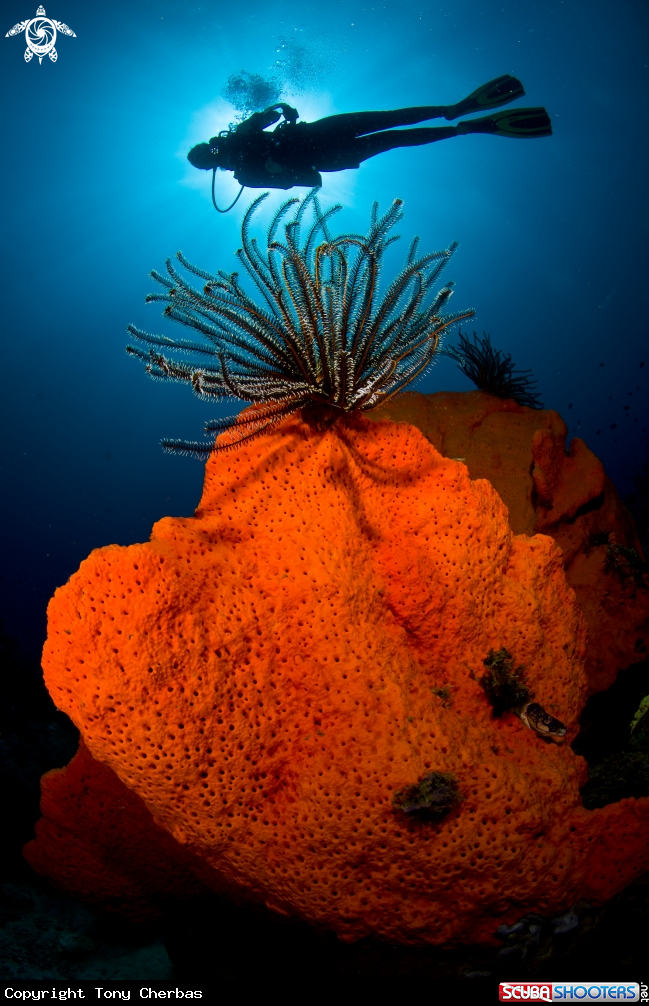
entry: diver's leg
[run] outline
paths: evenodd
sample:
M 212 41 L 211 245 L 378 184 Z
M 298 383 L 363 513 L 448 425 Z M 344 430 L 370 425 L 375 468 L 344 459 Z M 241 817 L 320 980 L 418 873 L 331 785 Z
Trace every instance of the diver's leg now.
M 333 133 L 349 136 L 360 136 L 400 126 L 414 125 L 420 122 L 443 117 L 450 120 L 475 111 L 486 110 L 508 103 L 524 95 L 524 89 L 519 80 L 509 75 L 504 75 L 482 86 L 462 101 L 453 105 L 425 106 L 415 106 L 383 111 L 344 113 L 326 117 L 309 124 L 310 129 L 324 138 Z
M 425 145 L 458 135 L 457 126 L 445 126 L 441 127 L 425 127 L 373 134 L 356 138 L 353 144 L 355 153 L 361 154 L 358 160 L 362 161 L 383 152 L 402 147 Z
M 458 135 L 456 126 L 444 126 L 381 132 L 359 137 L 353 137 L 345 141 L 338 137 L 338 143 L 333 143 L 326 149 L 315 155 L 314 164 L 320 171 L 333 171 L 357 167 L 361 162 L 378 154 L 395 148 L 428 144 Z
M 333 136 L 351 138 L 399 126 L 411 125 L 434 118 L 438 118 L 444 115 L 445 106 L 417 106 L 384 111 L 345 113 L 326 117 L 307 125 L 311 132 L 326 141 Z
M 545 109 L 541 107 L 531 108 L 516 108 L 509 111 L 497 112 L 490 116 L 462 121 L 455 126 L 431 127 L 384 131 L 356 137 L 333 134 L 328 144 L 317 142 L 304 150 L 309 164 L 321 171 L 334 171 L 358 167 L 361 162 L 383 152 L 397 148 L 429 144 L 444 139 L 471 133 L 486 133 L 516 138 L 537 138 L 552 135 L 551 121 Z
M 462 121 L 455 126 L 433 127 L 422 127 L 414 129 L 394 130 L 357 137 L 347 143 L 344 147 L 357 163 L 380 153 L 396 148 L 426 144 L 451 137 L 473 133 L 485 133 L 513 138 L 538 138 L 552 135 L 551 121 L 544 107 L 516 108 L 509 111 L 497 112 L 490 116 Z M 320 170 L 329 170 L 323 164 Z

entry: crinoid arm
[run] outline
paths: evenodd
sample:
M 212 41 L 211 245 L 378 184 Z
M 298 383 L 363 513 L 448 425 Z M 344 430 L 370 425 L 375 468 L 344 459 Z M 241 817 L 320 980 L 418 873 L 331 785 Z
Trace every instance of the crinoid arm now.
M 442 350 L 443 354 L 453 359 L 459 368 L 476 386 L 479 390 L 504 399 L 514 399 L 518 404 L 541 410 L 544 406 L 536 389 L 537 381 L 531 377 L 532 370 L 517 370 L 510 354 L 494 349 L 491 343 L 489 334 L 484 331 L 482 339 L 473 331 L 473 340 L 459 330 L 457 345 Z
M 205 424 L 205 435 L 211 439 L 201 442 L 162 439 L 161 445 L 166 452 L 195 457 L 200 460 L 206 460 L 214 450 L 223 451 L 234 449 L 242 443 L 251 441 L 265 432 L 284 418 L 299 409 L 303 405 L 301 401 L 295 404 L 285 402 L 263 405 L 247 410 L 235 416 L 209 421 Z M 214 437 L 222 435 L 219 443 L 215 448 Z
M 262 300 L 261 306 L 245 291 L 236 272 L 212 274 L 193 265 L 179 252 L 176 257 L 183 271 L 168 259 L 165 273 L 150 273 L 163 291 L 147 296 L 147 301 L 164 303 L 164 316 L 194 330 L 200 339 L 176 339 L 127 326 L 137 345 L 129 345 L 126 352 L 142 361 L 153 379 L 185 382 L 204 400 L 236 399 L 253 405 L 241 414 L 205 424 L 206 443 L 163 440 L 164 450 L 205 458 L 213 451 L 228 450 L 261 434 L 290 414 L 307 406 L 322 407 L 332 415 L 375 409 L 426 371 L 438 352 L 442 335 L 453 325 L 474 315 L 472 309 L 445 315 L 443 310 L 453 290 L 450 283 L 434 294 L 433 288 L 457 245 L 419 257 L 417 237 L 412 243 L 404 267 L 380 296 L 379 285 L 384 253 L 397 236 L 388 234 L 402 217 L 402 201 L 397 199 L 382 217 L 374 204 L 369 233 L 332 236 L 329 223 L 340 205 L 322 211 L 315 188 L 304 199 L 287 199 L 271 217 L 264 250 L 250 233 L 251 217 L 269 193 L 261 194 L 249 207 L 242 222 L 242 246 L 236 255 Z

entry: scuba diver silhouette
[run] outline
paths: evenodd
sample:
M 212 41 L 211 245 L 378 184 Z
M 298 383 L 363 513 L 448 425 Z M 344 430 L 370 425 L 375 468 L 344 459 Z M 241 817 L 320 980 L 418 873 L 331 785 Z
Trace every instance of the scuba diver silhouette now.
M 215 169 L 232 171 L 242 188 L 228 210 L 232 208 L 245 187 L 289 189 L 294 186 L 316 187 L 322 184 L 321 171 L 330 172 L 358 168 L 362 161 L 394 148 L 426 144 L 467 133 L 482 133 L 519 138 L 533 138 L 552 135 L 551 120 L 543 107 L 514 109 L 460 122 L 456 125 L 396 130 L 392 127 L 407 126 L 434 118 L 456 119 L 468 113 L 483 111 L 509 103 L 525 95 L 521 82 L 513 76 L 504 75 L 487 83 L 456 104 L 444 106 L 418 106 L 386 111 L 358 112 L 334 115 L 311 122 L 297 122 L 298 111 L 285 103 L 279 103 L 252 115 L 237 126 L 193 147 L 186 156 L 195 168 L 212 171 L 212 198 L 216 209 L 221 212 L 214 198 Z M 272 131 L 266 132 L 266 127 L 277 122 L 283 116 L 285 120 Z

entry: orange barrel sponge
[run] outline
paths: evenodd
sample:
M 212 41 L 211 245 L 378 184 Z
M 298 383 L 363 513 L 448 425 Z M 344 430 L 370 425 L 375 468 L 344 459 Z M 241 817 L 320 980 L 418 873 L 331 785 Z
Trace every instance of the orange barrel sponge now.
M 631 513 L 627 511 L 612 482 L 606 476 L 601 462 L 578 437 L 566 444 L 568 428 L 554 410 L 537 410 L 478 391 L 466 392 L 402 393 L 367 416 L 414 424 L 443 455 L 465 460 L 471 478 L 488 478 L 506 504 L 512 529 L 517 533 L 550 535 L 562 549 L 565 573 L 588 624 L 588 644 L 584 663 L 590 692 L 606 690 L 615 681 L 618 671 L 646 658 L 649 635 L 649 590 L 638 581 L 624 556 L 642 557 L 642 549 Z
M 496 927 L 528 912 L 557 913 L 580 897 L 604 901 L 649 867 L 649 799 L 629 800 L 589 812 L 579 802 L 587 766 L 568 746 L 543 740 L 511 712 L 495 719 L 479 680 L 489 651 L 508 650 L 542 708 L 566 724 L 568 741 L 574 737 L 585 694 L 585 624 L 563 573 L 561 551 L 548 536 L 513 535 L 502 500 L 487 480 L 470 481 L 466 466 L 443 456 L 411 425 L 353 419 L 333 425 L 309 423 L 298 414 L 252 442 L 209 458 L 201 503 L 193 518 L 163 518 L 146 544 L 96 549 L 51 601 L 43 668 L 53 700 L 77 723 L 89 752 L 141 799 L 153 822 L 185 848 L 187 863 L 202 863 L 201 881 L 335 930 L 346 940 L 370 934 L 405 943 L 492 942 Z M 402 794 L 435 773 L 456 785 L 461 800 L 440 820 L 425 820 L 404 812 Z M 31 856 L 48 873 L 36 839 Z

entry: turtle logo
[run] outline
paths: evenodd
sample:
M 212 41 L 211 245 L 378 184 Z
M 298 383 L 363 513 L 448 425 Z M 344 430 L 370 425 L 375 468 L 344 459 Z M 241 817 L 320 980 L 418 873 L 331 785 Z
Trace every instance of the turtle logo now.
M 46 17 L 44 7 L 39 5 L 34 18 L 18 23 L 7 32 L 5 37 L 17 35 L 24 31 L 27 44 L 27 48 L 24 54 L 25 62 L 30 62 L 34 54 L 38 56 L 40 64 L 44 55 L 49 55 L 51 62 L 56 62 L 58 55 L 54 47 L 57 35 L 57 31 L 68 36 L 76 37 L 75 33 L 65 24 Z

